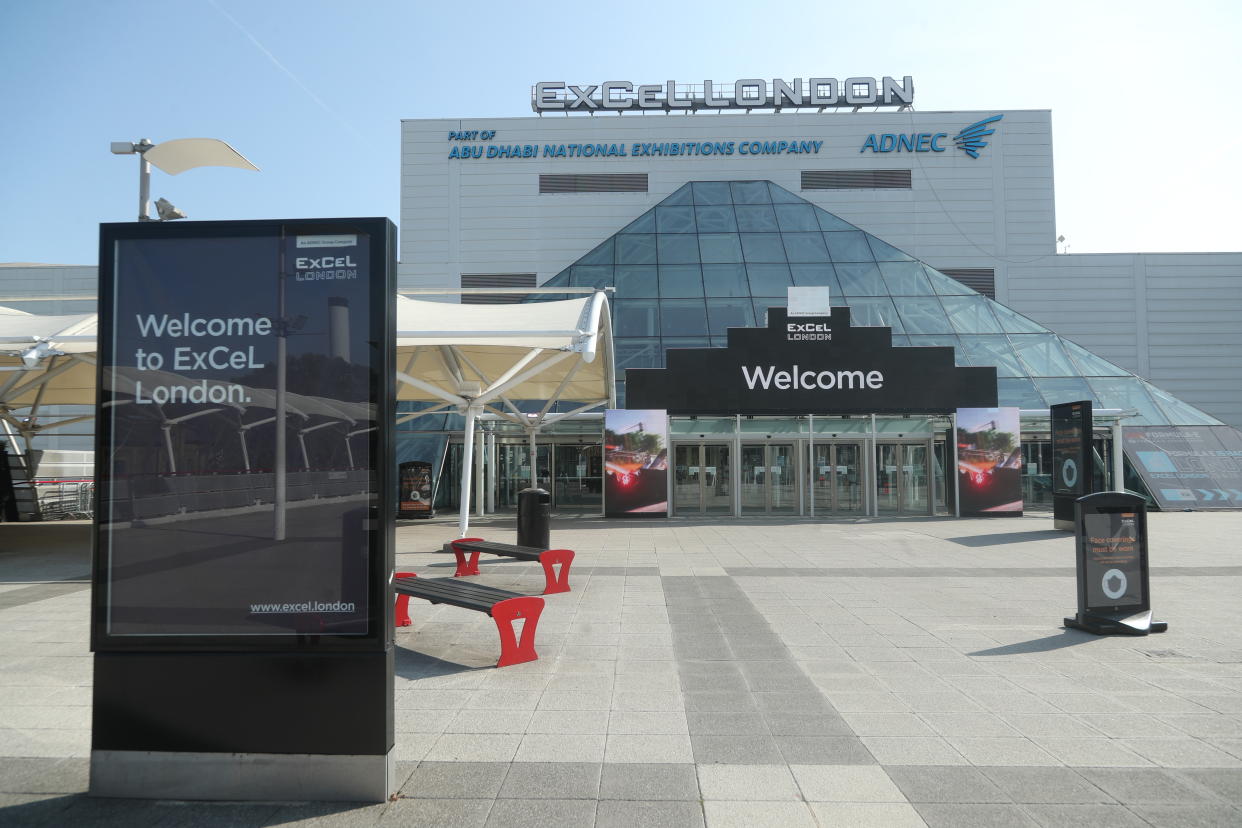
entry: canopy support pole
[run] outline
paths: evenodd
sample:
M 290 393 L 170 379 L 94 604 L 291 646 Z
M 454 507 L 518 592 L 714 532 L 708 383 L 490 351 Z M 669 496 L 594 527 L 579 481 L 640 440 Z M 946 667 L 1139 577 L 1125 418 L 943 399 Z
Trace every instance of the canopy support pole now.
M 1112 490 L 1119 492 L 1124 492 L 1124 465 L 1123 432 L 1120 416 L 1113 423 L 1111 427 L 1112 455 L 1113 467 L 1112 471 L 1113 481 Z
M 469 523 L 471 487 L 474 458 L 474 433 L 476 416 L 481 406 L 472 402 L 465 408 L 465 416 L 459 510 L 459 537 L 466 537 Z
M 176 460 L 171 437 L 172 423 L 165 421 L 161 426 L 163 434 L 165 446 L 170 472 L 175 474 L 177 471 Z
M 485 435 L 482 429 L 478 429 L 475 436 L 476 440 L 475 473 L 475 514 L 481 517 L 486 514 L 485 487 Z
M 497 465 L 498 457 L 494 430 L 488 430 L 487 435 L 487 470 L 488 474 L 487 487 L 487 513 L 492 514 L 496 511 Z
M 536 427 L 528 426 L 529 444 L 530 468 L 530 488 L 538 488 L 537 471 L 537 460 Z

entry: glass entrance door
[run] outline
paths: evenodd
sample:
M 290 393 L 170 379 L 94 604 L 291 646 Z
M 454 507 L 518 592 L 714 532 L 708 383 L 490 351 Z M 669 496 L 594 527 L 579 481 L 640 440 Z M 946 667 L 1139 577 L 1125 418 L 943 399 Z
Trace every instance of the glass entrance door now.
M 793 444 L 744 444 L 741 449 L 741 513 L 746 514 L 799 514 L 801 509 L 799 494 L 798 456 Z
M 815 515 L 837 515 L 862 514 L 864 510 L 863 494 L 862 443 L 825 443 L 814 445 L 814 459 L 813 478 Z
M 876 491 L 878 512 L 890 514 L 931 514 L 929 483 L 930 478 L 928 445 L 924 444 L 909 444 L 879 443 L 877 447 Z
M 531 486 L 530 452 L 528 443 L 507 443 L 497 445 L 498 465 L 496 506 L 498 510 L 516 509 L 518 492 Z M 551 492 L 551 446 L 539 444 L 536 449 L 537 486 Z
M 553 445 L 553 473 L 552 508 L 557 511 L 596 513 L 602 512 L 602 447 L 598 444 Z
M 673 512 L 680 515 L 695 514 L 729 514 L 732 509 L 730 446 L 726 444 L 682 444 L 674 446 Z

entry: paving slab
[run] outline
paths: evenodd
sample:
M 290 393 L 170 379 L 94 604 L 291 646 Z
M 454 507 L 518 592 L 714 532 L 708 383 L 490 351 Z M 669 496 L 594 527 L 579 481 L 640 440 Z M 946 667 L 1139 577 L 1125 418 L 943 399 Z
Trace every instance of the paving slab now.
M 1072 535 L 1051 531 L 1046 514 L 1009 520 L 891 519 L 625 522 L 586 517 L 554 519 L 556 543 L 577 550 L 572 593 L 549 597 L 540 630 L 538 661 L 497 670 L 495 628 L 489 619 L 442 606 L 411 606 L 414 626 L 397 631 L 395 744 L 400 790 L 389 803 L 192 803 L 87 798 L 92 670 L 88 642 L 89 524 L 0 527 L 0 824 L 576 826 L 1004 825 L 1239 825 L 1242 818 L 1242 633 L 1230 623 L 1242 585 L 1242 565 L 1216 541 L 1242 535 L 1242 513 L 1150 514 L 1153 604 L 1170 632 L 1145 638 L 1098 638 L 1059 626 L 1075 602 Z M 452 516 L 397 526 L 397 566 L 426 574 L 452 573 L 438 547 L 457 532 Z M 499 587 L 538 593 L 543 585 L 538 569 L 497 560 L 479 577 Z M 480 518 L 471 531 L 502 542 L 515 540 L 512 517 Z

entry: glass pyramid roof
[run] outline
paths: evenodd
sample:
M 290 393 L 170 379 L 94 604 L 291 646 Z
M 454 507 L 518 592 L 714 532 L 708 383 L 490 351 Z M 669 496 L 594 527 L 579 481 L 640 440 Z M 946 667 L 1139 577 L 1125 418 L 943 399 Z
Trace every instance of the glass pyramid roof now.
M 618 378 L 626 368 L 663 367 L 667 348 L 725 346 L 727 328 L 763 325 L 768 306 L 785 306 L 790 285 L 829 286 L 834 304 L 850 306 L 854 326 L 890 326 L 895 346 L 952 345 L 959 365 L 997 367 L 999 404 L 1035 410 L 1057 403 L 1089 399 L 1099 408 L 1136 409 L 1140 415 L 1125 422 L 1136 425 L 1221 425 L 1214 418 L 1003 305 L 980 294 L 869 233 L 768 181 L 689 182 L 542 286 L 614 287 L 611 302 Z M 530 302 L 570 297 L 541 294 Z M 624 399 L 624 380 L 618 383 L 618 403 Z

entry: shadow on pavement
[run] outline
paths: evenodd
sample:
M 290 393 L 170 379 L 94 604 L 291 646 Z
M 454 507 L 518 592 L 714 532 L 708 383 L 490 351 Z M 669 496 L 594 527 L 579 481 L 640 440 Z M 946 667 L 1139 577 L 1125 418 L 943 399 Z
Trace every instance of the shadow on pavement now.
M 944 540 L 968 547 L 984 547 L 1003 544 L 1028 542 L 1055 539 L 1062 539 L 1073 540 L 1073 533 L 1054 529 L 1033 531 L 1002 533 L 944 538 Z
M 971 657 L 1004 656 L 1028 653 L 1049 652 L 1090 642 L 1098 637 L 1085 633 L 1066 629 L 1060 633 L 1033 640 L 967 653 Z
M 346 802 L 215 802 L 103 798 L 80 794 L 31 797 L 31 801 L 0 808 L 0 825 L 60 828 L 67 825 L 143 826 L 148 825 L 209 827 L 256 828 L 330 819 L 356 810 L 368 814 L 356 824 L 374 824 L 384 806 Z
M 395 649 L 394 664 L 394 672 L 396 676 L 408 679 L 418 679 L 445 676 L 485 669 L 490 669 L 493 665 L 477 666 L 453 662 L 410 649 L 398 641 Z

